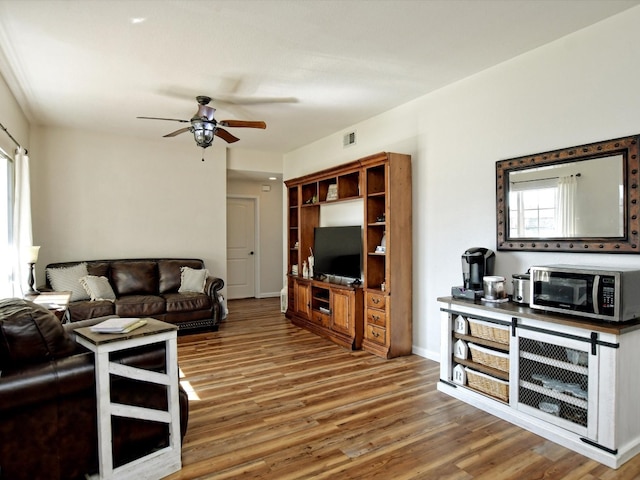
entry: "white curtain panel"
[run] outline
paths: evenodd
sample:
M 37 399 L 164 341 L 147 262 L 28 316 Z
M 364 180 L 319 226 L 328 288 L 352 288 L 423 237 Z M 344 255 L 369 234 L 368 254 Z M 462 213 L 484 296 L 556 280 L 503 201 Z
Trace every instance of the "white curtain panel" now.
M 22 297 L 27 288 L 27 281 L 29 273 L 29 267 L 27 262 L 31 255 L 31 247 L 33 243 L 32 234 L 31 204 L 29 159 L 22 147 L 16 150 L 14 161 L 15 188 L 14 195 L 12 241 L 13 250 L 12 261 L 12 295 L 16 297 Z
M 562 237 L 570 237 L 575 235 L 576 230 L 575 201 L 577 186 L 577 178 L 572 175 L 558 177 L 558 189 L 556 210 L 557 218 L 557 225 L 558 235 Z

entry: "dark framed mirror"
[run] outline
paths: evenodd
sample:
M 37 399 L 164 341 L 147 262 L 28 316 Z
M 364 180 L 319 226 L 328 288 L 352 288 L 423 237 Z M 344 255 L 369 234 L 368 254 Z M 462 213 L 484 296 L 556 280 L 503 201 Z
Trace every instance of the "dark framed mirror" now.
M 611 253 L 640 253 L 639 182 L 639 149 L 640 135 L 627 137 L 509 159 L 496 161 L 496 186 L 497 250 Z

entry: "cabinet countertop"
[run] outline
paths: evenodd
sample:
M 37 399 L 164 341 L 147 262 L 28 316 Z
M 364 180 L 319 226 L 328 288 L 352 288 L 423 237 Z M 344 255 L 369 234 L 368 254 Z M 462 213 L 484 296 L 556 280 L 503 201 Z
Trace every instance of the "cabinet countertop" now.
M 478 300 L 474 301 L 447 296 L 437 298 L 438 302 L 445 303 L 452 305 L 468 306 L 491 312 L 532 319 L 542 321 L 617 335 L 624 334 L 635 330 L 640 329 L 640 319 L 635 319 L 630 321 L 617 323 L 591 320 L 576 316 L 568 315 L 564 315 L 536 310 L 524 305 L 515 303 L 510 301 L 502 303 L 491 303 Z

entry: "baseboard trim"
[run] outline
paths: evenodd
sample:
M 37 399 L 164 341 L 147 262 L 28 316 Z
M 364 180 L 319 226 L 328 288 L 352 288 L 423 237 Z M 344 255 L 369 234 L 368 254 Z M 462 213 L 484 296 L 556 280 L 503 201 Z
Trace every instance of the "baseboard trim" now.
M 412 353 L 414 354 L 434 361 L 440 363 L 440 353 L 438 352 L 434 352 L 414 345 L 412 348 Z

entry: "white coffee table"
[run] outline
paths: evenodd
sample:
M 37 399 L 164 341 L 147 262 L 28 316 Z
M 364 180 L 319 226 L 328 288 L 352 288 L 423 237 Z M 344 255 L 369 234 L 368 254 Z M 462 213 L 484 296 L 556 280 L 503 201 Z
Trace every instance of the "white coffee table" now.
M 149 318 L 147 324 L 131 332 L 123 334 L 109 334 L 92 332 L 89 327 L 75 329 L 77 342 L 95 353 L 96 388 L 99 466 L 99 474 L 94 478 L 105 479 L 143 479 L 156 480 L 181 469 L 181 445 L 177 347 L 177 326 Z M 112 435 L 111 420 L 112 416 L 117 416 L 165 423 L 169 425 L 169 442 L 168 446 L 125 464 L 114 468 L 112 452 Z M 167 386 L 167 411 L 153 409 L 111 402 L 110 375 L 117 375 L 123 377 Z M 165 368 L 166 374 L 111 362 L 109 357 L 112 352 L 119 351 L 164 341 L 166 349 Z

